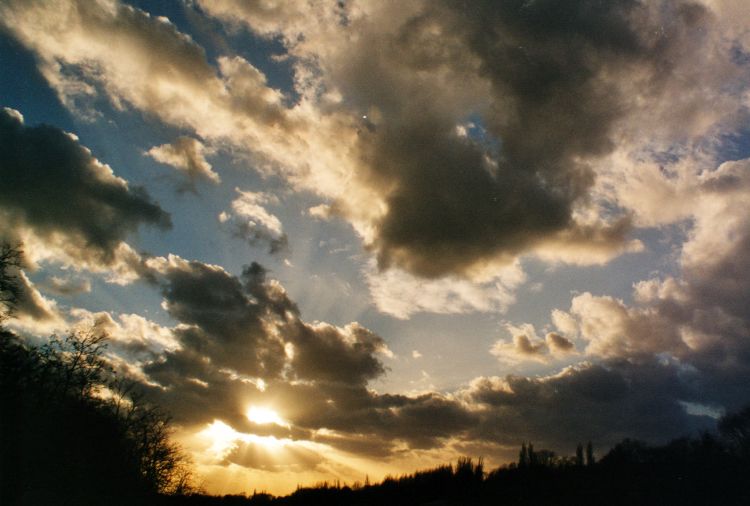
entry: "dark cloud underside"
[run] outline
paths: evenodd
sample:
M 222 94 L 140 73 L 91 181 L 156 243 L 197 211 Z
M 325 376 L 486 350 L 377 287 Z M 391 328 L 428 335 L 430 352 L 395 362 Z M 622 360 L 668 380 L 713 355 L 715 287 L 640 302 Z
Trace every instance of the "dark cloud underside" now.
M 153 225 L 165 229 L 170 227 L 170 216 L 151 200 L 143 188 L 129 187 L 125 181 L 114 176 L 108 168 L 99 162 L 71 136 L 54 127 L 44 125 L 33 127 L 26 127 L 17 115 L 5 110 L 0 113 L 0 174 L 3 182 L 0 186 L 0 211 L 4 212 L 7 220 L 19 226 L 28 226 L 39 236 L 50 238 L 56 235 L 66 236 L 82 250 L 91 250 L 105 263 L 112 260 L 113 252 L 122 241 L 141 224 Z

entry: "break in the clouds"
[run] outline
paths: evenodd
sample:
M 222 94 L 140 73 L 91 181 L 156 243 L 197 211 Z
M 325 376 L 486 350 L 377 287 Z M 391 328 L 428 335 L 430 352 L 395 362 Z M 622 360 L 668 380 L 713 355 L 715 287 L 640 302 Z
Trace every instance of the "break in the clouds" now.
M 171 143 L 153 147 L 145 153 L 157 161 L 171 166 L 184 173 L 188 180 L 188 188 L 193 190 L 196 180 L 203 179 L 215 184 L 222 182 L 219 176 L 204 156 L 210 152 L 203 143 L 191 137 L 181 136 Z
M 80 145 L 76 137 L 49 125 L 26 126 L 19 112 L 7 109 L 0 113 L 0 173 L 4 181 L 0 192 L 0 210 L 3 220 L 0 230 L 5 239 L 24 243 L 27 257 L 32 260 L 48 258 L 72 265 L 101 271 L 116 267 L 125 274 L 135 268 L 138 256 L 124 240 L 141 225 L 151 225 L 165 229 L 170 227 L 170 216 L 151 199 L 143 188 L 130 187 L 126 181 L 114 175 L 111 168 L 94 158 L 89 150 Z

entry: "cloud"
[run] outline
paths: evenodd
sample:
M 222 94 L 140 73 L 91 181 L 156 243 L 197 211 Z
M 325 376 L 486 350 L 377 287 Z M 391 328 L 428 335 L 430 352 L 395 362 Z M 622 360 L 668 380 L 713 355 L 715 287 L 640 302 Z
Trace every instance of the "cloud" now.
M 544 362 L 546 361 L 547 345 L 543 342 L 532 342 L 530 338 L 524 334 L 514 335 L 511 342 L 499 341 L 495 343 L 491 349 L 491 353 L 496 356 L 500 361 L 513 363 L 517 361 L 534 360 Z
M 410 3 L 395 19 L 386 6 L 360 5 L 338 12 L 311 7 L 306 17 L 302 5 L 287 8 L 247 8 L 231 1 L 202 7 L 223 19 L 243 20 L 261 36 L 281 35 L 298 63 L 297 72 L 304 75 L 307 61 L 315 61 L 319 79 L 304 82 L 335 102 L 338 95 L 345 106 L 325 105 L 331 111 L 361 115 L 354 146 L 361 155 L 347 187 L 358 186 L 358 191 L 336 196 L 332 210 L 350 219 L 377 256 L 381 268 L 396 266 L 421 276 L 472 275 L 531 251 L 545 258 L 581 264 L 602 263 L 623 252 L 637 251 L 643 246 L 627 237 L 632 226 L 628 216 L 584 218 L 586 211 L 596 211 L 586 197 L 593 186 L 599 158 L 613 150 L 619 137 L 635 135 L 634 125 L 644 132 L 644 113 L 653 114 L 653 105 L 668 101 L 681 120 L 667 122 L 674 131 L 695 133 L 720 119 L 707 119 L 699 104 L 717 76 L 738 77 L 726 60 L 716 51 L 716 38 L 694 36 L 699 32 L 714 34 L 711 13 L 700 5 L 683 2 L 661 2 L 659 8 L 628 2 L 551 4 L 547 2 L 494 4 L 482 2 L 470 10 L 458 9 L 448 2 Z M 671 78 L 678 70 L 695 76 L 688 100 L 676 105 L 668 100 L 674 89 L 685 84 Z M 695 72 L 694 58 L 699 57 L 713 72 Z M 360 210 L 363 196 L 369 196 L 370 213 Z M 466 124 L 467 111 L 480 119 Z M 717 97 L 724 111 L 730 98 Z M 349 31 L 358 33 L 358 38 L 347 38 Z
M 171 410 L 179 421 L 186 424 L 209 423 L 214 419 L 221 420 L 240 431 L 258 431 L 257 427 L 250 426 L 245 413 L 251 401 L 269 397 L 289 397 L 281 406 L 300 407 L 302 413 L 288 415 L 300 437 L 309 435 L 308 431 L 322 426 L 300 423 L 300 418 L 319 412 L 325 405 L 330 412 L 329 400 L 345 409 L 369 398 L 371 394 L 365 388 L 367 382 L 384 374 L 386 370 L 379 357 L 390 352 L 381 337 L 355 322 L 342 327 L 319 322 L 309 323 L 302 320 L 297 307 L 277 281 L 268 278 L 265 270 L 258 264 L 247 265 L 239 279 L 217 266 L 171 256 L 148 259 L 145 265 L 163 295 L 163 308 L 179 323 L 169 331 L 177 344 L 143 362 L 144 375 L 157 386 L 150 387 L 151 395 Z M 287 435 L 288 429 L 282 427 L 273 429 Z
M 470 435 L 474 438 L 508 444 L 517 444 L 521 439 L 532 440 L 540 446 L 569 450 L 576 441 L 585 438 L 592 440 L 599 448 L 606 448 L 625 437 L 635 437 L 653 441 L 665 441 L 679 434 L 691 434 L 700 427 L 710 426 L 713 422 L 708 419 L 689 415 L 678 400 L 692 398 L 696 393 L 690 386 L 690 378 L 674 364 L 666 364 L 653 359 L 641 361 L 613 361 L 600 364 L 582 364 L 567 368 L 558 374 L 540 378 L 527 378 L 519 376 L 476 378 L 462 394 L 471 402 L 485 406 L 481 421 Z
M 593 357 L 618 359 L 648 356 L 672 357 L 693 375 L 692 382 L 702 393 L 703 401 L 732 410 L 746 403 L 747 396 L 742 387 L 750 377 L 748 337 L 750 333 L 750 315 L 746 301 L 750 292 L 750 222 L 744 210 L 750 197 L 750 180 L 747 175 L 748 160 L 727 162 L 689 175 L 679 171 L 670 178 L 652 175 L 679 198 L 691 199 L 690 209 L 679 210 L 680 218 L 692 220 L 686 228 L 686 239 L 678 253 L 679 270 L 677 275 L 644 280 L 634 285 L 632 305 L 611 297 L 584 293 L 574 297 L 569 310 L 552 312 L 552 320 L 562 335 L 580 338 L 586 342 L 585 353 Z M 663 194 L 658 191 L 641 195 L 645 213 L 650 213 L 657 203 L 648 201 Z M 696 167 L 693 161 L 685 165 Z
M 113 1 L 107 10 L 100 3 L 36 4 L 9 2 L 3 8 L 3 20 L 11 34 L 36 53 L 44 76 L 71 108 L 79 98 L 103 93 L 118 107 L 129 106 L 155 115 L 167 124 L 191 128 L 202 138 L 249 152 L 256 169 L 283 175 L 295 190 L 316 192 L 329 205 L 327 215 L 347 218 L 376 257 L 380 269 L 396 268 L 427 279 L 451 276 L 484 279 L 522 255 L 535 254 L 546 260 L 583 264 L 602 263 L 643 246 L 630 236 L 634 223 L 628 213 L 616 211 L 610 196 L 602 203 L 591 197 L 600 188 L 616 145 L 634 151 L 648 145 L 702 136 L 726 121 L 746 86 L 742 71 L 733 63 L 722 33 L 724 11 L 689 2 L 666 0 L 649 4 L 625 1 L 598 3 L 579 1 L 559 5 L 548 2 L 481 2 L 468 11 L 448 2 L 409 2 L 395 17 L 388 4 L 346 4 L 327 8 L 314 3 L 260 6 L 228 1 L 200 4 L 203 11 L 236 25 L 243 22 L 262 37 L 280 37 L 292 67 L 297 101 L 291 104 L 251 63 L 238 57 L 219 57 L 217 70 L 208 63 L 200 47 L 166 21 Z
M 31 127 L 25 125 L 19 113 L 6 109 L 0 113 L 0 150 L 3 154 L 3 162 L 0 167 L 3 183 L 0 193 L 0 209 L 3 219 L 0 232 L 18 242 L 23 242 L 27 257 L 32 262 L 50 257 L 67 264 L 97 271 L 110 270 L 132 271 L 139 257 L 123 240 L 143 224 L 166 229 L 170 227 L 170 216 L 150 199 L 144 188 L 130 187 L 126 181 L 114 175 L 112 169 L 92 156 L 89 150 L 79 144 L 74 136 L 47 125 Z
M 549 332 L 545 337 L 545 341 L 550 350 L 554 354 L 565 354 L 575 352 L 575 346 L 573 342 L 557 333 L 553 332 Z
M 66 324 L 64 317 L 56 302 L 42 295 L 24 271 L 19 270 L 17 274 L 19 293 L 12 317 L 8 323 L 10 327 L 25 333 L 40 336 L 57 332 L 65 328 Z
M 369 263 L 364 272 L 373 302 L 380 311 L 398 318 L 405 319 L 418 312 L 427 312 L 445 314 L 458 314 L 478 311 L 483 312 L 505 312 L 515 301 L 514 290 L 525 281 L 525 273 L 518 262 L 500 269 L 489 279 L 482 282 L 472 282 L 453 276 L 433 280 L 420 278 L 398 268 L 392 268 L 384 272 L 379 271 L 374 261 Z
M 269 193 L 242 191 L 237 187 L 236 191 L 239 195 L 231 204 L 232 212 L 223 211 L 219 216 L 219 221 L 229 226 L 235 236 L 245 240 L 252 246 L 262 243 L 268 244 L 270 254 L 280 253 L 288 248 L 288 237 L 283 231 L 282 223 L 277 217 L 267 211 L 264 205 L 269 204 L 278 204 L 278 199 Z
M 178 349 L 179 345 L 174 336 L 173 329 L 165 327 L 136 314 L 120 314 L 115 317 L 107 311 L 93 312 L 79 308 L 74 308 L 69 312 L 75 320 L 74 326 L 83 329 L 90 329 L 107 336 L 109 347 L 114 354 L 131 361 L 136 365 L 144 361 L 153 359 L 164 351 Z
M 69 296 L 91 292 L 91 283 L 89 279 L 81 278 L 64 277 L 56 276 L 49 276 L 40 283 L 40 285 L 44 290 L 56 295 Z
M 512 337 L 510 341 L 502 339 L 495 342 L 489 352 L 496 356 L 500 362 L 512 365 L 528 361 L 547 363 L 559 358 L 576 353 L 575 344 L 569 339 L 555 332 L 549 332 L 543 339 L 539 338 L 533 325 L 529 324 L 524 324 L 517 326 L 506 322 L 505 327 Z
M 26 194 L 39 195 L 39 182 L 87 206 L 80 214 L 40 211 L 17 193 L 0 195 L 2 212 L 16 220 L 9 225 L 41 259 L 54 247 L 70 264 L 111 269 L 136 265 L 163 295 L 163 307 L 178 324 L 166 330 L 134 317 L 93 316 L 101 327 L 148 336 L 130 343 L 136 348 L 158 337 L 171 344 L 156 354 L 141 353 L 144 388 L 186 425 L 222 420 L 237 430 L 255 430 L 279 437 L 315 440 L 380 456 L 470 440 L 510 446 L 529 439 L 560 448 L 583 436 L 606 446 L 625 436 L 661 440 L 706 426 L 707 419 L 687 413 L 684 403 L 709 402 L 731 408 L 747 401 L 748 367 L 748 162 L 705 167 L 699 151 L 739 120 L 733 110 L 748 97 L 746 70 L 731 61 L 730 38 L 744 37 L 742 23 L 728 19 L 739 5 L 670 1 L 477 2 L 470 11 L 450 2 L 407 2 L 395 16 L 389 3 L 350 3 L 325 9 L 313 3 L 255 4 L 226 1 L 201 4 L 206 11 L 282 41 L 294 71 L 295 102 L 269 86 L 264 74 L 243 58 L 220 56 L 213 68 L 200 47 L 169 22 L 118 2 L 3 2 L 0 15 L 4 28 L 37 56 L 41 72 L 69 108 L 90 115 L 94 97 L 106 96 L 117 109 L 132 108 L 189 131 L 213 145 L 240 150 L 260 172 L 280 174 L 295 190 L 312 192 L 325 202 L 310 214 L 348 219 L 378 263 L 365 275 L 379 309 L 401 318 L 420 312 L 503 311 L 524 279 L 518 258 L 529 255 L 586 266 L 645 246 L 630 237 L 634 227 L 657 227 L 690 220 L 677 274 L 637 284 L 633 303 L 585 292 L 551 317 L 558 331 L 541 338 L 527 329 L 495 347 L 504 357 L 550 361 L 580 345 L 591 360 L 546 377 L 479 378 L 457 393 L 380 394 L 367 387 L 387 370 L 378 356 L 387 350 L 382 337 L 356 323 L 341 326 L 304 320 L 282 286 L 255 263 L 236 277 L 221 267 L 174 257 L 143 259 L 123 240 L 141 224 L 166 225 L 166 214 L 139 191 L 130 188 L 70 137 L 50 127 L 26 128 L 16 111 L 1 115 L 3 136 L 38 136 L 31 153 L 50 145 L 66 171 L 36 178 Z M 266 209 L 269 197 L 244 191 L 226 213 L 226 222 L 253 222 L 245 237 L 284 234 L 279 219 Z M 291 427 L 258 428 L 245 417 L 249 403 L 276 399 Z M 272 462 L 249 449 L 226 461 L 269 469 Z M 24 143 L 4 141 L 4 152 Z M 322 367 L 321 356 L 335 366 Z
M 387 352 L 388 348 L 382 338 L 368 329 L 355 322 L 341 328 L 325 323 L 305 324 L 298 322 L 290 331 L 296 333 L 288 335 L 291 345 L 291 365 L 296 376 L 301 379 L 337 382 L 363 385 L 385 373 L 385 369 L 376 354 L 380 352 Z
M 147 263 L 159 280 L 164 301 L 164 307 L 170 315 L 182 324 L 175 332 L 184 346 L 197 353 L 211 358 L 212 364 L 219 368 L 229 368 L 239 373 L 252 376 L 273 377 L 279 374 L 285 360 L 284 342 L 281 338 L 268 331 L 267 325 L 281 324 L 296 315 L 297 309 L 280 286 L 274 283 L 265 284 L 265 271 L 256 263 L 246 269 L 241 280 L 231 275 L 219 266 L 187 261 L 171 255 L 167 258 L 151 258 Z
M 190 188 L 194 190 L 195 180 L 202 179 L 217 184 L 222 180 L 205 158 L 206 148 L 199 140 L 185 136 L 181 136 L 171 143 L 153 147 L 145 153 L 157 161 L 171 166 L 185 174 L 189 181 Z

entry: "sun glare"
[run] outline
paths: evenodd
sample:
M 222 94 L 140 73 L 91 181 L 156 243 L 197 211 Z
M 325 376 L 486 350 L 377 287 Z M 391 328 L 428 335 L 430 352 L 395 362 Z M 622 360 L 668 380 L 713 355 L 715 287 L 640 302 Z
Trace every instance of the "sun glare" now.
M 214 422 L 205 429 L 199 434 L 205 437 L 212 443 L 208 450 L 215 455 L 219 456 L 225 454 L 233 448 L 239 440 L 243 440 L 243 435 L 236 431 L 226 424 L 215 419 Z
M 290 429 L 290 424 L 282 419 L 274 410 L 265 407 L 251 406 L 246 413 L 247 418 L 252 422 L 260 425 L 273 424 Z
M 278 451 L 288 444 L 293 443 L 287 439 L 280 439 L 273 436 L 260 436 L 253 434 L 242 433 L 237 431 L 222 421 L 215 420 L 202 431 L 199 434 L 208 440 L 211 444 L 208 450 L 213 456 L 222 458 L 235 449 L 240 443 L 251 443 L 272 451 Z M 277 420 L 288 427 L 273 411 L 267 410 L 276 415 Z M 263 423 L 274 423 L 279 424 L 277 421 Z

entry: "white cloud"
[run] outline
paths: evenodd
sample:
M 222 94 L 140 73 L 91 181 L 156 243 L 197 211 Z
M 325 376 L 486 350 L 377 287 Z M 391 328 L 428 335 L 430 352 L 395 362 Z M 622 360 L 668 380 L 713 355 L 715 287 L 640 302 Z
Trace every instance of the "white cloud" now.
M 287 247 L 287 237 L 283 230 L 282 224 L 278 217 L 269 212 L 264 206 L 270 204 L 279 204 L 278 198 L 268 193 L 243 191 L 236 187 L 236 192 L 240 195 L 231 204 L 231 212 L 221 212 L 218 221 L 230 227 L 232 233 L 254 245 L 267 242 L 271 253 L 278 253 Z
M 526 280 L 519 262 L 504 268 L 495 277 L 483 282 L 475 282 L 454 277 L 431 280 L 419 278 L 397 268 L 392 268 L 384 272 L 379 272 L 373 261 L 365 268 L 364 275 L 375 306 L 382 312 L 403 319 L 409 318 L 413 313 L 428 312 L 443 314 L 457 314 L 475 312 L 504 312 L 515 301 L 514 290 Z

